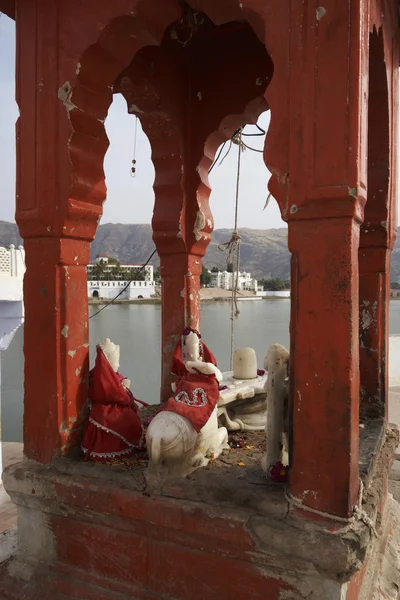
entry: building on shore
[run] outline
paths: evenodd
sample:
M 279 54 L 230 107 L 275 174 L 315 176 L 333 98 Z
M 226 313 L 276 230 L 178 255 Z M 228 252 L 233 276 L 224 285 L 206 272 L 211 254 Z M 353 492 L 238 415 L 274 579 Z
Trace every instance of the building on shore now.
M 218 271 L 216 272 L 210 271 L 211 279 L 210 287 L 219 288 L 227 290 L 232 290 L 235 285 L 236 279 L 236 273 L 225 271 Z M 257 280 L 252 278 L 250 272 L 238 272 L 238 280 L 237 289 L 240 291 L 245 291 L 256 292 L 258 287 Z
M 111 300 L 120 293 L 119 299 L 124 300 L 129 300 L 137 298 L 149 298 L 155 294 L 154 270 L 153 265 L 146 265 L 143 269 L 143 265 L 138 265 L 120 264 L 119 262 L 104 255 L 98 255 L 95 262 L 87 265 L 88 283 L 88 298 L 103 299 Z
M 286 298 L 290 298 L 291 295 L 290 290 L 285 290 L 265 291 L 261 288 L 259 288 L 257 292 L 257 296 L 260 297 L 267 297 Z
M 146 265 L 143 270 L 142 265 L 121 264 L 117 261 L 105 255 L 98 255 L 95 260 L 95 263 L 91 263 L 87 265 L 88 280 L 100 279 L 96 275 L 100 271 L 102 275 L 101 279 L 125 280 L 129 280 L 136 270 L 136 272 L 142 269 L 142 277 L 144 281 L 150 282 L 154 282 L 154 269 L 153 265 Z
M 122 292 L 118 299 L 125 300 L 129 300 L 137 298 L 149 298 L 155 294 L 155 285 L 154 281 L 138 281 L 110 280 L 106 281 L 100 280 L 88 280 L 88 298 L 111 300 L 121 292 Z
M 16 331 L 23 321 L 24 317 L 23 292 L 23 281 L 25 270 L 25 252 L 22 246 L 16 248 L 13 244 L 8 249 L 4 247 L 0 247 L 0 350 L 6 349 L 11 341 Z

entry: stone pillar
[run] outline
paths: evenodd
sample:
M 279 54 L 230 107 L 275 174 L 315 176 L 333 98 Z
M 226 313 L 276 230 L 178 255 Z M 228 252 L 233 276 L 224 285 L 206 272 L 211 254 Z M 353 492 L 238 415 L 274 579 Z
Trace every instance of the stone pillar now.
M 86 265 L 89 259 L 89 243 L 79 240 L 40 237 L 27 239 L 25 243 L 27 268 L 24 281 L 25 315 L 24 343 L 25 365 L 24 446 L 27 456 L 41 462 L 49 462 L 55 453 L 67 454 L 78 443 L 83 408 L 87 397 L 88 348 L 88 317 Z
M 283 105 L 284 67 L 275 61 L 274 77 L 267 95 L 273 116 L 263 156 L 272 174 L 269 189 L 278 202 L 283 217 L 289 224 L 289 248 L 292 253 L 291 306 L 290 397 L 293 414 L 293 442 L 290 454 L 290 493 L 305 507 L 344 518 L 352 514 L 358 496 L 359 388 L 359 274 L 358 255 L 360 224 L 363 220 L 367 183 L 367 141 L 368 121 L 366 111 L 368 96 L 368 2 L 338 3 L 329 7 L 292 3 L 291 18 L 298 24 L 291 34 L 287 103 Z M 339 22 L 335 37 L 331 33 Z M 302 96 L 300 105 L 295 99 Z
M 360 274 L 360 416 L 365 422 L 368 418 L 387 417 L 388 410 L 388 355 L 390 276 L 390 259 L 395 239 L 397 222 L 396 211 L 397 194 L 396 157 L 393 151 L 393 138 L 397 133 L 398 104 L 397 106 L 398 82 L 397 68 L 390 72 L 392 76 L 388 78 L 387 65 L 396 53 L 397 44 L 389 50 L 390 58 L 386 61 L 382 27 L 378 32 L 375 27 L 369 38 L 369 85 L 368 108 L 368 174 L 367 197 L 364 220 L 361 230 L 359 258 Z
M 360 243 L 359 258 L 360 277 L 359 282 L 359 295 L 360 301 L 359 314 L 360 322 L 359 333 L 360 355 L 360 415 L 363 420 L 384 417 L 387 413 L 388 389 L 388 354 L 389 312 L 390 260 L 391 252 L 388 248 L 370 245 L 372 241 L 373 235 L 369 236 L 367 227 L 374 227 L 372 225 L 362 227 Z M 377 223 L 376 228 L 383 227 Z
M 181 333 L 185 327 L 200 328 L 200 276 L 202 268 L 202 257 L 197 255 L 183 253 L 179 254 L 161 255 L 160 271 L 162 279 L 162 367 L 161 400 L 166 400 L 171 393 L 171 387 L 172 377 L 169 370 L 173 351 Z
M 351 514 L 358 493 L 358 404 L 359 386 L 358 363 L 358 261 L 359 223 L 351 217 L 289 222 L 289 248 L 293 255 L 292 268 L 291 333 L 291 392 L 293 400 L 293 461 L 290 477 L 290 493 L 308 506 L 331 514 L 344 516 Z

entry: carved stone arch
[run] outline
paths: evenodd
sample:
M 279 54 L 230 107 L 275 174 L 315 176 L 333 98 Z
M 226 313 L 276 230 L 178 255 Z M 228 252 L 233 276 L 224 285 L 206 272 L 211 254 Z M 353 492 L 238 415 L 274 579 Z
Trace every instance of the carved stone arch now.
M 167 253 L 186 251 L 200 256 L 204 255 L 213 228 L 212 217 L 208 205 L 209 190 L 207 173 L 202 162 L 206 140 L 218 126 L 221 133 L 230 120 L 231 125 L 220 138 L 222 142 L 245 122 L 254 122 L 261 112 L 269 108 L 263 95 L 272 77 L 273 65 L 264 45 L 248 24 L 229 22 L 227 27 L 215 25 L 204 16 L 201 35 L 193 38 L 190 50 L 190 63 L 185 62 L 179 44 L 171 41 L 171 32 L 167 30 L 160 47 L 142 49 L 116 83 L 115 91 L 121 91 L 128 101 L 128 109 L 139 116 L 152 145 L 153 158 L 157 161 L 155 187 L 156 200 L 153 221 L 153 236 L 160 252 Z M 240 42 L 245 45 L 253 60 L 240 74 Z M 205 86 L 207 99 L 197 100 L 190 91 L 191 85 Z M 216 50 L 223 44 L 226 51 L 224 57 L 207 55 L 209 44 Z M 208 80 L 219 81 L 220 85 L 209 86 Z M 233 111 L 233 116 L 225 122 L 224 117 Z M 221 72 L 227 69 L 231 74 L 231 78 Z M 187 88 L 183 92 L 178 89 L 180 85 Z M 198 120 L 202 123 L 199 127 L 193 126 Z M 196 96 L 203 96 L 200 90 Z M 176 189 L 168 189 L 173 184 Z M 253 115 L 253 106 L 257 107 Z
M 149 66 L 153 58 L 151 49 L 145 47 L 117 81 L 115 90 L 123 95 L 127 103 L 128 113 L 136 115 L 140 120 L 143 129 L 149 140 L 151 147 L 151 156 L 155 171 L 155 177 L 153 186 L 155 197 L 153 223 L 153 238 L 156 244 L 158 251 L 163 250 L 167 252 L 182 252 L 186 251 L 184 236 L 181 235 L 181 218 L 184 202 L 184 196 L 182 184 L 183 170 L 182 153 L 183 155 L 182 141 L 179 131 L 179 121 L 171 105 L 171 99 L 165 96 L 160 88 L 159 82 L 154 80 L 149 73 Z M 164 211 L 166 205 L 169 211 Z M 160 209 L 162 213 L 159 219 Z
M 199 164 L 199 174 L 201 182 L 197 191 L 197 200 L 200 208 L 204 216 L 204 226 L 202 230 L 206 235 L 210 235 L 213 228 L 213 223 L 212 214 L 209 205 L 209 199 L 212 191 L 209 181 L 209 169 L 212 164 L 219 146 L 231 138 L 236 131 L 245 124 L 255 124 L 261 114 L 270 108 L 263 95 L 249 101 L 244 108 L 244 113 L 226 116 L 221 122 L 219 128 L 207 137 L 204 147 L 204 155 Z
M 374 27 L 370 35 L 369 52 L 369 83 L 368 106 L 368 178 L 367 183 L 368 195 L 364 213 L 364 222 L 361 227 L 362 236 L 379 238 L 385 247 L 388 233 L 389 208 L 390 148 L 389 101 L 383 34 L 382 27 L 378 30 Z
M 111 102 L 116 79 L 129 65 L 139 50 L 147 46 L 160 45 L 166 27 L 181 17 L 181 6 L 178 1 L 169 2 L 157 11 L 146 8 L 146 2 L 141 1 L 134 13 L 114 18 L 101 33 L 96 43 L 85 50 L 78 63 L 76 84 L 72 87 L 68 82 L 59 89 L 59 96 L 68 110 L 72 133 L 70 137 L 68 150 L 72 169 L 72 183 L 68 203 L 67 216 L 73 221 L 78 219 L 89 221 L 91 225 L 88 230 L 89 238 L 94 236 L 106 194 L 106 189 L 103 162 L 109 143 L 104 126 L 104 122 Z M 63 235 L 69 235 L 68 221 Z
M 385 56 L 385 42 L 382 26 L 378 29 L 374 26 L 369 36 L 369 83 L 368 106 L 368 143 L 367 200 L 364 211 L 364 221 L 361 226 L 359 256 L 359 270 L 360 320 L 359 330 L 360 346 L 360 417 L 365 420 L 385 416 L 387 412 L 387 355 L 388 308 L 390 277 L 390 258 L 392 243 L 392 231 L 393 203 L 397 202 L 391 191 L 390 108 L 389 89 Z
M 97 41 L 84 51 L 78 63 L 76 83 L 71 86 L 68 82 L 59 89 L 59 96 L 67 108 L 72 129 L 68 150 L 72 167 L 72 184 L 69 196 L 64 235 L 71 235 L 77 220 L 87 222 L 86 239 L 93 237 L 101 214 L 101 207 L 106 195 L 103 161 L 108 144 L 104 123 L 111 101 L 116 79 L 131 63 L 138 52 L 146 46 L 159 46 L 169 25 L 179 20 L 183 14 L 183 6 L 179 1 L 160 4 L 160 11 L 154 10 L 158 0 L 153 0 L 151 8 L 142 0 L 133 13 L 116 17 L 104 28 Z M 241 22 L 246 21 L 264 45 L 267 38 L 269 47 L 273 48 L 277 61 L 281 60 L 283 41 L 282 35 L 286 35 L 284 24 L 286 15 L 285 10 L 272 8 L 264 7 L 261 15 L 257 1 L 249 0 L 239 4 L 236 0 L 224 0 L 218 3 L 200 0 L 187 2 L 194 10 L 202 11 L 216 26 L 233 21 Z M 272 174 L 269 186 L 280 206 L 284 218 L 285 179 L 281 174 L 287 170 L 286 141 L 287 136 L 282 126 L 282 105 L 287 105 L 287 101 L 282 102 L 280 91 L 284 88 L 275 76 L 274 81 L 266 92 L 268 103 L 274 113 L 265 146 L 265 161 Z
M 271 119 L 264 147 L 264 161 L 271 174 L 268 186 L 271 193 L 277 201 L 281 211 L 282 219 L 287 221 L 288 213 L 289 161 L 290 81 L 289 55 L 291 35 L 287 25 L 291 20 L 289 3 L 284 2 L 274 3 L 267 2 L 261 3 L 256 0 L 221 0 L 217 3 L 213 0 L 187 0 L 188 4 L 194 9 L 204 12 L 217 26 L 232 21 L 246 21 L 263 44 L 273 62 L 274 68 L 274 76 L 265 91 L 265 99 L 271 111 Z

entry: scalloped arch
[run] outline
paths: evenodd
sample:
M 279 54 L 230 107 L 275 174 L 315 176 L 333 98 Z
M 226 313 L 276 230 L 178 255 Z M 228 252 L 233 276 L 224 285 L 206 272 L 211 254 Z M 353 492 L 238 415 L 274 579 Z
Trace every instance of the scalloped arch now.
M 260 0 L 201 0 L 186 0 L 191 7 L 205 13 L 217 26 L 233 20 L 245 20 L 263 44 L 274 64 L 274 76 L 265 91 L 264 97 L 271 112 L 271 119 L 264 146 L 264 161 L 271 174 L 268 186 L 271 193 L 277 201 L 281 212 L 282 219 L 287 221 L 288 207 L 289 165 L 289 92 L 290 84 L 288 63 L 289 59 L 289 44 L 288 25 L 291 21 L 289 3 Z
M 231 138 L 232 136 L 244 123 L 249 124 L 253 124 L 257 123 L 259 116 L 270 108 L 264 97 L 258 97 L 247 103 L 242 113 L 227 116 L 222 120 L 218 129 L 208 136 L 205 143 L 204 150 L 204 155 L 199 166 L 199 174 L 201 182 L 197 192 L 198 202 L 205 217 L 205 225 L 203 231 L 210 235 L 213 229 L 213 221 L 209 201 L 212 190 L 209 181 L 208 173 L 217 151 L 220 145 Z
M 176 251 L 185 251 L 184 237 L 177 235 L 179 231 L 181 214 L 184 202 L 184 196 L 182 186 L 182 164 L 180 140 L 176 129 L 176 125 L 170 113 L 162 102 L 159 89 L 147 78 L 133 78 L 130 73 L 126 73 L 119 82 L 118 90 L 124 97 L 127 103 L 128 113 L 134 114 L 139 118 L 144 132 L 147 136 L 151 146 L 151 157 L 155 171 L 155 178 L 153 186 L 155 197 L 153 224 L 153 238 L 159 251 L 166 246 L 173 245 Z M 168 223 L 165 223 L 165 212 L 162 219 L 165 225 L 161 230 L 154 225 L 157 221 L 158 209 L 168 202 Z M 134 75 L 138 74 L 137 67 Z
M 144 0 L 137 3 L 134 13 L 122 15 L 113 19 L 103 30 L 96 43 L 86 49 L 79 62 L 75 86 L 62 90 L 62 99 L 68 110 L 72 131 L 69 143 L 69 154 L 72 167 L 72 183 L 68 207 L 68 216 L 93 222 L 91 230 L 94 235 L 106 195 L 106 189 L 103 162 L 109 143 L 104 127 L 104 123 L 112 98 L 114 82 L 132 61 L 138 51 L 147 46 L 160 46 L 167 27 L 182 17 L 182 6 L 178 0 L 165 1 L 155 0 L 149 3 Z M 261 3 L 256 0 L 243 0 L 242 4 L 235 0 L 188 0 L 188 4 L 194 9 L 203 12 L 216 25 L 238 20 L 247 21 L 260 40 L 265 44 L 265 37 L 276 39 L 271 24 L 266 25 L 269 8 L 261 14 L 260 7 Z M 282 136 L 278 136 L 279 121 L 272 117 L 265 148 L 264 159 L 272 174 L 269 187 L 281 206 L 282 177 L 278 175 L 285 166 L 278 165 L 285 153 L 282 149 Z M 202 172 L 198 196 L 208 203 L 209 190 L 208 179 Z M 266 95 L 273 114 L 277 95 L 274 91 L 275 75 L 271 85 L 267 87 Z M 213 142 L 209 138 L 205 156 L 209 158 L 210 149 Z M 248 111 L 231 118 L 238 123 Z M 223 140 L 223 125 L 215 135 Z M 161 175 L 156 183 L 157 187 L 165 175 Z M 279 144 L 281 152 L 274 153 Z M 174 185 L 179 185 L 175 174 Z M 151 146 L 154 152 L 154 139 Z M 203 160 L 200 170 L 204 169 Z M 177 173 L 177 164 L 173 171 Z
M 168 2 L 167 9 L 157 12 L 159 21 L 150 20 L 148 15 L 144 14 L 138 9 L 134 15 L 126 15 L 115 18 L 103 31 L 99 37 L 97 43 L 89 47 L 83 54 L 79 62 L 76 83 L 74 89 L 64 88 L 64 103 L 69 111 L 69 117 L 72 129 L 69 145 L 69 155 L 73 170 L 73 178 L 68 210 L 70 216 L 80 216 L 94 222 L 93 236 L 97 226 L 97 222 L 101 214 L 101 207 L 106 197 L 106 188 L 103 162 L 109 143 L 104 126 L 104 122 L 112 100 L 114 81 L 128 66 L 138 51 L 145 46 L 159 45 L 165 30 L 171 22 L 180 18 L 181 14 L 179 2 Z

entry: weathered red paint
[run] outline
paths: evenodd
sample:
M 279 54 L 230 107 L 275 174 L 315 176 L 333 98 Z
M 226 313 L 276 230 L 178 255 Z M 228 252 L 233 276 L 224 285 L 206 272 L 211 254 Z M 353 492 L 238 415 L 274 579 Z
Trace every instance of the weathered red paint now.
M 89 258 L 89 243 L 82 240 L 53 237 L 37 237 L 25 239 L 26 261 L 26 272 L 24 282 L 24 292 L 26 311 L 24 331 L 25 375 L 24 424 L 24 451 L 29 457 L 42 462 L 50 462 L 55 452 L 66 454 L 76 447 L 82 422 L 83 410 L 87 398 L 88 339 L 87 276 L 85 267 Z
M 348 585 L 347 591 L 346 595 L 345 600 L 358 600 L 360 594 L 364 579 L 366 571 L 368 567 L 368 561 L 360 570 L 360 571 L 353 576 Z
M 293 496 L 313 508 L 334 514 L 350 515 L 358 493 L 358 408 L 359 386 L 358 363 L 358 261 L 359 223 L 351 218 L 330 220 L 289 221 L 289 247 L 294 257 L 292 272 L 291 331 L 291 386 L 293 397 L 293 464 L 290 474 L 290 489 Z
M 398 36 L 390 36 L 387 29 L 393 28 L 393 15 L 388 11 L 383 15 L 372 15 L 370 27 L 369 44 L 368 143 L 368 199 L 365 209 L 364 222 L 361 227 L 359 258 L 360 270 L 360 413 L 363 418 L 387 417 L 388 385 L 387 353 L 390 275 L 390 259 L 396 235 L 397 164 L 391 156 L 391 147 L 395 145 L 397 133 L 398 79 L 398 69 L 391 69 L 393 53 L 398 53 Z M 387 34 L 384 39 L 384 30 Z
M 152 223 L 154 240 L 161 259 L 161 274 L 163 282 L 162 400 L 169 396 L 171 379 L 169 365 L 176 338 L 185 326 L 199 327 L 200 309 L 198 291 L 198 276 L 201 272 L 201 260 L 206 251 L 213 227 L 213 220 L 209 205 L 208 169 L 219 144 L 229 138 L 244 123 L 255 122 L 262 111 L 268 109 L 263 93 L 272 77 L 273 65 L 265 48 L 248 25 L 242 23 L 221 25 L 217 28 L 205 18 L 198 34 L 194 38 L 188 55 L 171 36 L 171 29 L 167 30 L 159 47 L 147 47 L 140 51 L 127 69 L 121 74 L 114 89 L 121 92 L 127 101 L 128 111 L 138 116 L 152 146 L 152 159 L 155 170 L 155 205 Z M 252 59 L 250 64 L 242 50 L 245 46 Z M 221 43 L 224 47 L 223 55 L 219 50 Z M 190 262 L 194 268 L 188 268 L 186 263 Z
M 140 590 L 150 590 L 157 596 L 162 594 L 181 600 L 191 599 L 228 600 L 234 595 L 244 596 L 250 600 L 257 600 L 264 595 L 273 600 L 278 600 L 282 591 L 290 588 L 278 579 L 264 577 L 251 563 L 229 556 L 229 548 L 214 554 L 215 547 L 203 547 L 195 550 L 183 542 L 174 543 L 151 537 L 144 538 L 128 532 L 98 528 L 97 524 L 87 524 L 68 522 L 61 518 L 56 520 L 53 525 L 58 541 L 60 561 L 74 568 L 82 568 L 93 574 L 137 587 L 140 598 Z M 99 553 L 89 555 L 85 546 L 95 538 Z M 108 548 L 113 548 L 113 561 L 107 560 Z M 77 547 L 77 539 L 81 539 L 81 544 Z M 233 541 L 232 545 L 238 545 L 239 541 Z
M 208 170 L 219 144 L 246 122 L 255 122 L 262 111 L 270 107 L 272 116 L 263 156 L 272 174 L 269 186 L 289 227 L 289 247 L 292 253 L 291 377 L 294 423 L 290 492 L 309 507 L 343 517 L 351 515 L 358 493 L 358 441 L 360 378 L 362 416 L 383 415 L 387 401 L 387 313 L 389 260 L 396 233 L 396 166 L 399 52 L 397 6 L 390 0 L 365 0 L 350 3 L 327 0 L 320 7 L 310 1 L 234 0 L 188 0 L 187 5 L 204 13 L 204 25 L 185 47 L 171 38 L 171 28 L 184 14 L 184 4 L 178 0 L 89 0 L 85 1 L 19 0 L 17 7 L 17 98 L 21 114 L 17 126 L 17 222 L 25 241 L 27 270 L 25 281 L 25 406 L 24 439 L 27 456 L 48 464 L 56 453 L 66 454 L 76 446 L 86 394 L 88 363 L 87 296 L 85 267 L 106 194 L 103 161 L 109 143 L 103 125 L 115 91 L 123 92 L 130 112 L 138 114 L 152 146 L 155 177 L 154 239 L 160 255 L 163 281 L 162 396 L 169 394 L 169 359 L 176 340 L 185 325 L 199 326 L 199 280 L 201 265 L 213 227 L 209 203 Z M 157 556 L 159 573 L 140 582 L 156 591 L 136 592 L 137 597 L 151 598 L 161 594 L 159 577 L 166 578 L 171 597 L 186 600 L 193 577 L 201 578 L 207 555 L 217 561 L 203 582 L 214 590 L 225 584 L 229 597 L 240 589 L 236 573 L 252 580 L 254 596 L 278 597 L 280 582 L 262 577 L 244 557 L 216 558 L 211 547 L 200 556 L 198 547 L 183 554 L 177 541 L 144 542 L 151 525 L 143 525 L 141 542 Z M 105 560 L 111 578 L 130 576 L 125 572 L 135 568 L 129 555 L 129 534 L 118 534 L 118 516 L 106 527 L 98 521 L 78 527 L 72 518 L 53 517 L 64 561 L 91 571 L 94 583 Z M 108 556 L 95 565 L 79 549 L 73 533 L 110 543 Z M 79 589 L 60 577 L 59 598 Z M 189 568 L 179 581 L 173 566 L 186 560 Z M 174 505 L 171 520 L 184 518 L 178 505 Z M 113 506 L 124 513 L 124 499 L 115 497 Z M 242 538 L 234 527 L 231 542 Z M 206 588 L 200 587 L 197 598 L 206 597 Z M 117 559 L 128 561 L 122 573 Z

